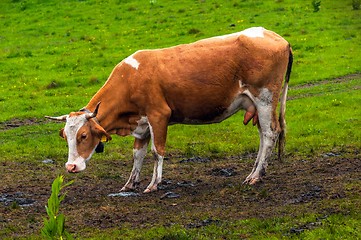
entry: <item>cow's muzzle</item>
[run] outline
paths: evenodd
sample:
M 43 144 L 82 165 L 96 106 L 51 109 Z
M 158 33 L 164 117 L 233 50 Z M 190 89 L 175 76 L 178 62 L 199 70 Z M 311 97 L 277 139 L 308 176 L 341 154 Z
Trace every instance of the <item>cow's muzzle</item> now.
M 77 173 L 78 171 L 77 172 L 77 168 L 76 164 L 68 164 L 67 163 L 66 168 L 69 173 Z

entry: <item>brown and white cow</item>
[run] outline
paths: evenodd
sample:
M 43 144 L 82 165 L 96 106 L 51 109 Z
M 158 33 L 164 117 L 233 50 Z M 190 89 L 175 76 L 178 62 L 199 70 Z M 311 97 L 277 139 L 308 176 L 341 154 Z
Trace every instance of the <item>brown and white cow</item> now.
M 121 191 L 133 190 L 140 181 L 139 175 L 149 142 L 151 140 L 151 149 L 155 159 L 154 170 L 152 180 L 144 192 L 155 191 L 162 178 L 162 170 L 168 125 L 180 123 L 185 124 L 205 124 L 221 122 L 241 109 L 245 110 L 243 123 L 247 124 L 251 119 L 258 126 L 260 138 L 259 152 L 252 171 L 244 182 L 250 184 L 258 182 L 265 173 L 268 161 L 278 138 L 279 142 L 279 158 L 283 152 L 285 125 L 285 109 L 288 83 L 292 65 L 292 53 L 289 43 L 278 34 L 260 27 L 253 27 L 237 33 L 205 39 L 196 42 L 163 49 L 138 51 L 120 62 L 113 70 L 107 81 L 82 110 L 58 117 L 48 117 L 57 120 L 67 121 L 65 127 L 59 133 L 67 141 L 69 148 L 68 161 L 65 168 L 72 173 L 84 170 L 88 161 L 102 140 L 110 140 L 113 133 L 122 136 L 131 135 L 135 137 L 133 153 L 134 163 L 129 179 Z M 282 90 L 278 119 L 276 110 Z

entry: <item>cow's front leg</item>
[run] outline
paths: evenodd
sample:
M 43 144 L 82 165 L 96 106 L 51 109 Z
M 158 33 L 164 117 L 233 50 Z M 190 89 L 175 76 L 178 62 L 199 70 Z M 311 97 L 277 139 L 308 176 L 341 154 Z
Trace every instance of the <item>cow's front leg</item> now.
M 146 189 L 145 188 L 144 193 L 147 193 L 158 190 L 157 189 L 159 183 L 160 185 L 162 178 L 162 173 L 163 161 L 164 157 L 156 153 L 154 153 L 154 157 L 155 159 L 153 173 L 152 179 L 150 183 Z
M 134 162 L 132 171 L 131 172 L 130 176 L 127 182 L 121 190 L 121 191 L 125 191 L 134 190 L 137 185 L 139 184 L 140 180 L 140 173 L 144 158 L 145 157 L 147 153 L 147 149 L 150 138 L 150 136 L 144 139 L 138 139 L 136 138 L 134 142 L 133 155 Z
M 163 161 L 165 153 L 165 145 L 166 141 L 167 129 L 169 115 L 156 115 L 149 118 L 149 124 L 152 142 L 151 141 L 152 146 L 151 147 L 154 157 L 155 163 L 154 161 L 154 166 L 152 179 L 149 185 L 144 191 L 144 193 L 148 193 L 157 190 L 157 186 L 161 183 L 162 177 L 162 173 Z

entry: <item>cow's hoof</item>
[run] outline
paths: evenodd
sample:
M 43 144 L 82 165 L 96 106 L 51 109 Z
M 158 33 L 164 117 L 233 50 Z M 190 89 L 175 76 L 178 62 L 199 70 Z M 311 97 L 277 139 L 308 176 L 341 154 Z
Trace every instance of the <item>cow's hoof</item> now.
M 127 192 L 136 190 L 136 189 L 139 185 L 141 183 L 137 182 L 132 182 L 134 183 L 126 183 L 120 191 L 121 192 Z
M 147 189 L 144 190 L 143 193 L 150 193 L 151 191 L 151 190 L 147 188 Z
M 119 191 L 121 192 L 125 192 L 134 191 L 134 188 L 126 186 L 125 186 Z
M 261 181 L 259 178 L 254 178 L 250 180 L 248 184 L 250 185 L 254 185 Z
M 153 187 L 149 187 L 145 189 L 143 193 L 148 193 L 152 192 L 157 191 L 157 186 L 151 186 Z
M 245 184 L 250 185 L 254 185 L 262 181 L 261 180 L 260 178 L 248 178 L 242 183 Z

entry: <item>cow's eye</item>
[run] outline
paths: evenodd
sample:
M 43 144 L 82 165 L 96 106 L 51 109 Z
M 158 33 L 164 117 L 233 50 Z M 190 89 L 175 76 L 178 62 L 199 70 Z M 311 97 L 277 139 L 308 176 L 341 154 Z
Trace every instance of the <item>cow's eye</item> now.
M 82 141 L 83 140 L 86 139 L 87 136 L 86 133 L 82 133 L 81 136 Z

